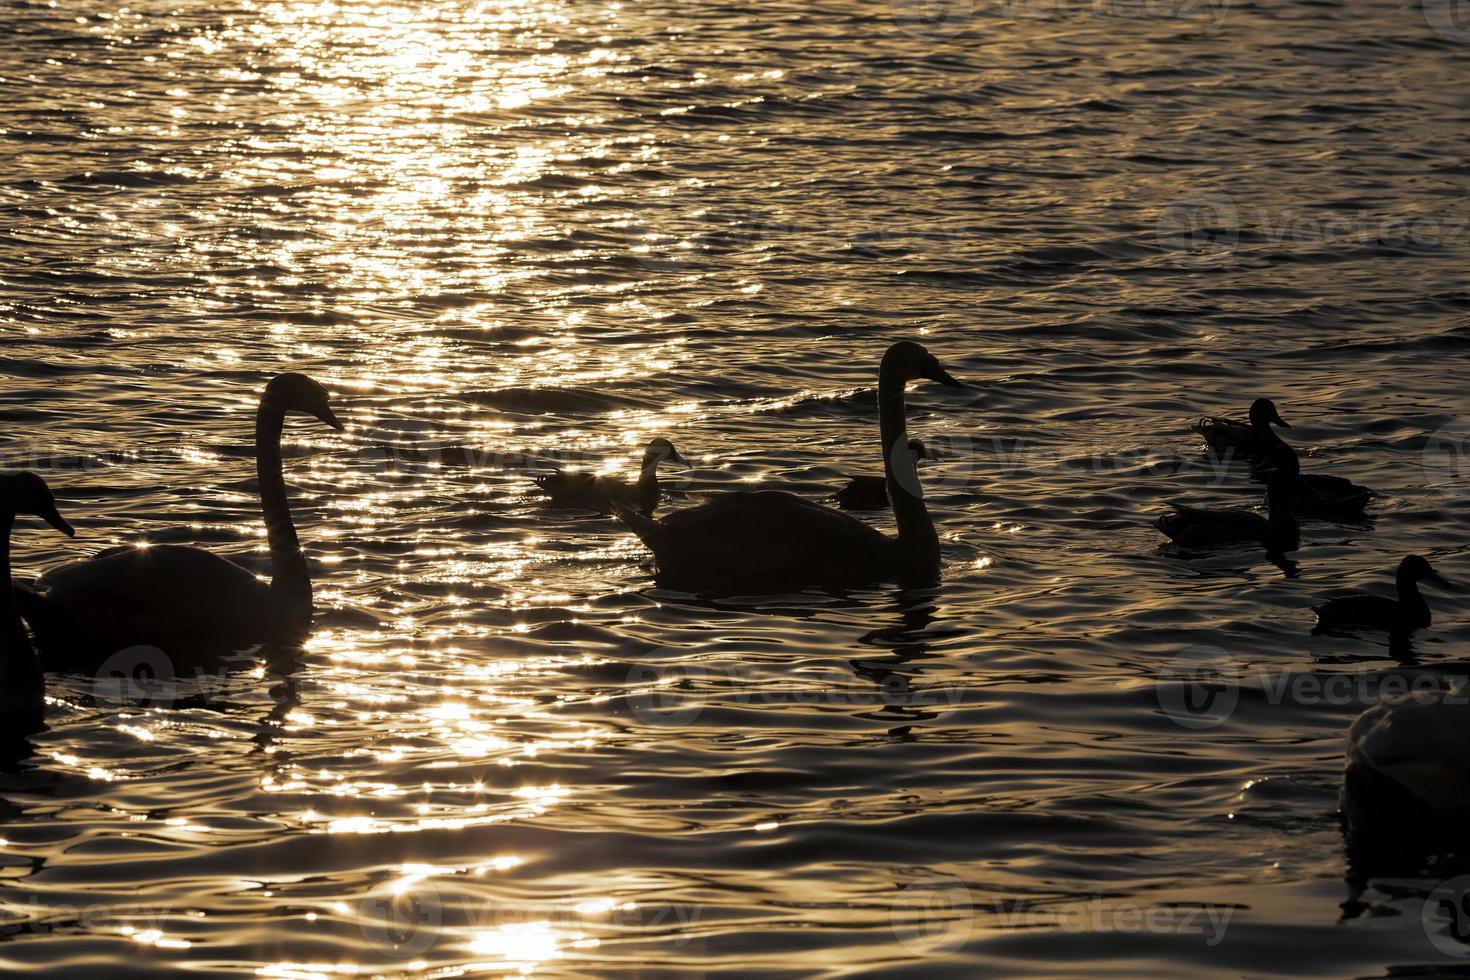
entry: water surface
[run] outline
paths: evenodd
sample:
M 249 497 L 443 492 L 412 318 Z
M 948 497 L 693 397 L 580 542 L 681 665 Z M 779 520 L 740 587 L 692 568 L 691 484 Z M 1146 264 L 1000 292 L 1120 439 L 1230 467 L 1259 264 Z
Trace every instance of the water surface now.
M 251 411 L 266 378 L 298 369 L 332 386 L 350 433 L 289 421 L 287 477 L 316 579 L 320 628 L 291 662 L 246 662 L 141 700 L 90 677 L 59 676 L 35 757 L 0 779 L 3 970 L 21 974 L 720 976 L 1368 975 L 1465 963 L 1420 924 L 1425 898 L 1458 864 L 1365 869 L 1347 855 L 1336 816 L 1344 730 L 1383 678 L 1464 673 L 1470 599 L 1435 594 L 1436 626 L 1395 657 L 1381 637 L 1312 639 L 1310 605 L 1342 586 L 1386 590 L 1401 555 L 1422 552 L 1449 578 L 1470 581 L 1464 484 L 1453 467 L 1469 375 L 1466 40 L 1405 3 L 1086 4 L 374 2 L 14 1 L 6 5 L 0 117 L 0 453 L 45 475 L 80 533 L 74 543 L 22 524 L 15 547 L 24 576 L 118 542 L 190 542 L 257 564 L 267 557 L 254 495 Z M 695 462 L 668 506 L 752 483 L 823 497 L 852 472 L 878 472 L 875 368 L 889 342 L 919 339 L 972 389 L 912 388 L 910 429 L 942 453 L 923 473 L 946 553 L 940 588 L 712 599 L 656 589 L 642 547 L 612 519 L 543 507 L 530 476 L 560 462 L 631 473 L 648 438 L 668 436 Z M 1379 489 L 1371 526 L 1308 525 L 1293 570 L 1244 548 L 1199 557 L 1166 551 L 1149 523 L 1171 499 L 1254 506 L 1261 488 L 1212 464 L 1186 426 L 1198 414 L 1242 410 L 1258 394 L 1277 398 L 1306 464 Z M 1235 711 L 1203 719 L 1169 710 L 1178 659 L 1203 656 L 1235 670 Z M 1291 685 L 1331 675 L 1352 681 L 1346 699 Z

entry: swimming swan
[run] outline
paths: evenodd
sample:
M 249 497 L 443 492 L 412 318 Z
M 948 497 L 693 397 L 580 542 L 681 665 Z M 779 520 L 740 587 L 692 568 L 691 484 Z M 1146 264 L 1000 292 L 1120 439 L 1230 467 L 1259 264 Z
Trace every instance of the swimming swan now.
M 0 596 L 0 733 L 8 737 L 29 735 L 44 728 L 44 680 L 37 657 L 20 615 L 11 583 L 10 539 L 15 517 L 19 514 L 32 514 L 71 537 L 74 529 L 57 513 L 52 493 L 44 480 L 30 471 L 0 475 L 0 577 L 4 587 Z
M 1343 817 L 1353 838 L 1377 838 L 1389 843 L 1423 833 L 1448 832 L 1458 842 L 1470 817 L 1470 696 L 1463 681 L 1455 690 L 1409 692 L 1380 700 L 1356 719 L 1348 732 L 1341 802 Z
M 343 427 L 331 409 L 329 392 L 317 382 L 301 374 L 281 374 L 267 383 L 256 416 L 256 464 L 273 574 L 269 585 L 231 560 L 198 548 L 171 545 L 129 546 L 107 549 L 91 559 L 64 565 L 41 576 L 34 597 L 23 594 L 22 610 L 35 629 L 43 663 L 49 667 L 92 668 L 116 651 L 136 645 L 155 646 L 178 658 L 211 655 L 267 641 L 289 642 L 301 639 L 309 628 L 312 612 L 312 592 L 307 565 L 291 518 L 282 469 L 280 442 L 285 414 L 301 411 L 340 431 Z
M 614 505 L 615 514 L 653 551 L 662 581 L 735 587 L 767 592 L 784 585 L 855 583 L 893 576 L 937 579 L 940 561 L 939 541 L 922 496 L 905 429 L 904 388 L 908 381 L 926 378 L 952 387 L 961 385 L 918 343 L 904 341 L 891 345 L 881 361 L 878 389 L 881 440 L 886 480 L 898 527 L 898 536 L 892 539 L 854 517 L 783 491 L 738 491 L 719 494 L 703 504 L 673 512 L 660 521 L 648 518 L 623 505 Z
M 553 506 L 605 510 L 614 501 L 634 507 L 646 515 L 651 515 L 662 495 L 657 475 L 658 464 L 666 460 L 690 466 L 668 439 L 654 438 L 648 445 L 643 455 L 639 479 L 631 484 L 617 477 L 583 472 L 569 472 L 558 471 L 536 477 L 534 483 L 550 496 Z

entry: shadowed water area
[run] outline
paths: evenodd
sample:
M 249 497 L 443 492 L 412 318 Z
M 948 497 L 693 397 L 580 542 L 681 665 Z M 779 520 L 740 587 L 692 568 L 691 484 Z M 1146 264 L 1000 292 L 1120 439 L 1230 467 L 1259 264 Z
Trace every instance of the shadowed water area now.
M 1467 867 L 1454 856 L 1369 867 L 1348 854 L 1336 815 L 1346 726 L 1388 679 L 1465 676 L 1470 594 L 1427 590 L 1437 620 L 1402 651 L 1381 635 L 1310 637 L 1313 603 L 1345 586 L 1389 593 L 1398 559 L 1417 551 L 1452 581 L 1470 582 L 1461 453 L 1470 424 L 1468 31 L 1399 3 L 656 3 L 10 1 L 0 62 L 0 463 L 43 474 L 78 533 L 72 542 L 22 517 L 13 538 L 20 578 L 122 542 L 195 543 L 265 569 L 252 447 L 254 405 L 267 378 L 301 370 L 332 388 L 345 435 L 294 415 L 286 424 L 286 477 L 315 582 L 319 625 L 301 652 L 178 676 L 146 692 L 87 675 L 50 675 L 49 729 L 0 785 L 0 967 L 6 974 L 344 976 L 1381 976 L 1470 963 L 1420 916 L 1430 891 Z M 612 517 L 546 507 L 531 478 L 570 464 L 633 476 L 648 440 L 667 436 L 694 466 L 665 469 L 668 510 L 722 489 L 765 487 L 825 498 L 851 474 L 881 472 L 875 381 L 882 351 L 898 338 L 918 339 L 970 388 L 910 385 L 909 429 L 939 455 L 920 469 L 944 550 L 941 586 L 712 598 L 657 588 L 645 548 Z M 1276 399 L 1307 471 L 1344 475 L 1379 491 L 1362 526 L 1307 522 L 1291 569 L 1248 547 L 1180 553 L 1149 525 L 1171 501 L 1256 507 L 1262 486 L 1210 457 L 1188 423 L 1200 414 L 1241 414 L 1256 395 Z M 1188 700 L 1176 668 L 1199 657 L 1230 667 L 1226 708 Z

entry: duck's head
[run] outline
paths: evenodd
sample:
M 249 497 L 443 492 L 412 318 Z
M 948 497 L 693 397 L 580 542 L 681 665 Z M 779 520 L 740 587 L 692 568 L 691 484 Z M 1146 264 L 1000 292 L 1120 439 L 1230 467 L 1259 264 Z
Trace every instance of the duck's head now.
M 646 447 L 643 458 L 643 464 L 644 468 L 667 460 L 679 463 L 692 468 L 690 463 L 678 453 L 671 441 L 661 437 L 652 439 Z
M 34 473 L 26 471 L 0 475 L 0 511 L 10 514 L 30 514 L 38 517 L 54 528 L 69 536 L 74 536 L 74 531 L 70 524 L 60 516 L 55 505 L 54 495 L 44 480 Z
M 1251 404 L 1249 417 L 1251 424 L 1256 430 L 1263 430 L 1272 425 L 1277 425 L 1287 429 L 1292 427 L 1282 419 L 1273 401 L 1266 398 L 1258 398 Z
M 1409 555 L 1402 560 L 1398 569 L 1397 576 L 1400 580 L 1406 580 L 1415 582 L 1426 581 L 1448 588 L 1452 587 L 1451 583 L 1438 574 L 1427 560 L 1417 555 Z
M 953 378 L 941 365 L 938 359 L 919 344 L 911 341 L 899 341 L 891 346 L 884 355 L 880 375 L 895 375 L 905 383 L 923 378 L 950 386 L 963 387 L 962 383 Z
M 326 388 L 308 376 L 298 373 L 285 373 L 276 376 L 266 385 L 262 403 L 269 403 L 283 412 L 296 411 L 311 415 L 337 431 L 343 431 L 344 427 L 332 410 L 330 394 Z

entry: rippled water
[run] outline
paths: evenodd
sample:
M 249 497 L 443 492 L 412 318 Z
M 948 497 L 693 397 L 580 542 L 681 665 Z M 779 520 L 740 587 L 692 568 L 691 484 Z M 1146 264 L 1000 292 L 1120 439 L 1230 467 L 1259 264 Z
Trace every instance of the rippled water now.
M 1377 2 L 857 3 L 271 2 L 10 0 L 0 70 L 0 319 L 4 463 L 43 472 L 80 532 L 73 543 L 22 522 L 15 536 L 20 575 L 136 539 L 204 544 L 248 562 L 265 559 L 251 459 L 253 401 L 274 372 L 304 370 L 333 387 L 351 432 L 290 420 L 287 473 L 321 608 L 318 630 L 295 663 L 242 664 L 140 699 L 86 676 L 59 676 L 35 757 L 0 778 L 3 970 L 80 975 L 171 970 L 276 976 L 403 975 L 1384 975 L 1390 968 L 1464 963 L 1420 913 L 1448 862 L 1368 870 L 1347 856 L 1336 815 L 1343 732 L 1383 678 L 1462 671 L 1470 598 L 1435 593 L 1436 624 L 1395 660 L 1381 637 L 1313 639 L 1309 605 L 1342 585 L 1386 590 L 1401 555 L 1421 551 L 1449 578 L 1470 581 L 1456 438 L 1470 432 L 1466 81 L 1470 44 L 1441 8 Z M 923 471 L 945 550 L 942 588 L 711 599 L 655 589 L 642 546 L 611 519 L 543 507 L 529 477 L 566 461 L 630 472 L 649 437 L 669 436 L 697 465 L 674 485 L 682 497 L 753 482 L 823 497 L 848 473 L 879 471 L 874 386 L 880 352 L 897 337 L 920 338 L 972 389 L 913 388 L 909 424 L 943 456 Z M 1260 487 L 1212 465 L 1186 424 L 1202 412 L 1240 411 L 1256 394 L 1277 397 L 1307 464 L 1378 488 L 1371 526 L 1308 525 L 1294 571 L 1243 548 L 1202 556 L 1165 552 L 1149 523 L 1169 499 L 1254 504 Z M 1229 716 L 1180 713 L 1170 670 L 1202 652 L 1236 668 L 1239 704 Z M 1351 698 L 1311 694 L 1326 675 L 1347 681 Z

